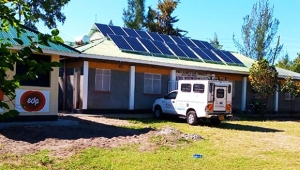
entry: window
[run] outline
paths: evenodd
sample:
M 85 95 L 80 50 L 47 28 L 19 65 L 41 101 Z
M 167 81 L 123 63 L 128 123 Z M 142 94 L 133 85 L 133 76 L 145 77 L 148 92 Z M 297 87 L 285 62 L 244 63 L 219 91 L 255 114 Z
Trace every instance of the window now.
M 178 92 L 173 92 L 171 93 L 166 96 L 165 95 L 165 99 L 176 99 L 177 93 Z
M 224 89 L 217 89 L 216 94 L 217 92 L 216 97 L 219 98 L 224 98 Z
M 193 87 L 193 92 L 198 93 L 204 93 L 204 86 L 205 88 L 204 84 L 194 84 Z
M 105 69 L 96 69 L 95 78 L 95 91 L 110 91 L 110 84 L 111 70 Z
M 285 93 L 285 100 L 295 100 L 295 98 L 292 94 L 288 92 L 289 93 Z
M 144 93 L 149 94 L 160 94 L 161 92 L 161 76 L 162 75 L 158 74 L 145 73 L 144 76 Z
M 228 93 L 231 93 L 231 85 L 229 85 L 228 88 Z
M 181 91 L 184 92 L 191 92 L 191 84 L 181 84 Z
M 38 73 L 36 78 L 34 79 L 24 80 L 20 81 L 20 85 L 23 86 L 35 86 L 46 87 L 50 87 L 50 75 L 51 71 L 43 73 Z M 38 63 L 47 62 L 51 62 L 51 56 L 41 55 L 33 54 L 31 57 L 31 59 L 35 60 Z M 23 65 L 19 63 L 17 63 L 16 66 L 16 74 L 19 75 L 23 75 L 27 73 L 28 71 L 28 65 Z

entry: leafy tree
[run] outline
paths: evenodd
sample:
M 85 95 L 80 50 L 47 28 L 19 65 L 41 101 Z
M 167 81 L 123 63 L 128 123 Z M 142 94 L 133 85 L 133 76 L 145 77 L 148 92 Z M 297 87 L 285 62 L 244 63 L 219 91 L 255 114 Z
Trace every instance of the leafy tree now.
M 60 1 L 54 0 L 19 0 L 19 2 L 13 2 L 16 6 L 16 7 L 18 11 L 20 21 L 23 15 L 24 19 L 24 25 L 36 30 L 35 24 L 40 21 L 44 22 L 45 26 L 52 29 L 53 28 L 57 27 L 57 22 L 65 23 L 64 22 L 66 18 L 66 16 L 61 12 L 62 8 L 71 0 L 58 0 Z M 23 11 L 30 11 L 30 15 L 28 15 Z
M 251 68 L 250 69 L 250 73 L 249 78 L 248 76 L 252 88 L 254 92 L 258 94 L 266 103 L 269 96 L 274 94 L 277 89 L 277 87 L 279 84 L 278 77 L 278 73 L 275 67 L 276 66 L 270 65 L 268 61 L 264 59 L 263 59 L 253 63 Z
M 295 113 L 294 112 L 295 102 L 298 97 L 300 97 L 300 84 L 292 79 L 292 77 L 286 77 L 285 83 L 282 85 L 281 90 L 282 92 L 286 93 L 290 93 L 291 95 L 291 101 L 290 99 L 291 105 L 291 114 Z
M 157 18 L 157 32 L 163 34 L 179 36 L 183 36 L 187 34 L 187 31 L 178 28 L 174 28 L 174 24 L 180 20 L 176 18 L 178 17 L 176 16 L 172 16 L 172 14 L 177 7 L 177 6 L 180 2 L 180 0 L 162 0 L 164 1 L 159 0 L 158 3 L 158 10 L 156 20 Z M 151 31 L 153 30 L 148 30 Z
M 42 62 L 42 63 L 35 61 L 32 57 L 33 51 L 36 51 L 42 53 L 42 49 L 37 44 L 48 45 L 49 47 L 49 41 L 56 43 L 60 39 L 58 35 L 59 31 L 55 28 L 51 33 L 52 35 L 37 34 L 39 39 L 35 40 L 28 36 L 30 43 L 28 46 L 24 46 L 24 43 L 21 39 L 17 38 L 12 39 L 20 45 L 25 47 L 15 52 L 9 49 L 13 47 L 12 46 L 10 37 L 4 39 L 0 39 L 0 90 L 8 97 L 10 101 L 13 101 L 15 97 L 15 91 L 20 85 L 20 81 L 24 80 L 35 79 L 38 73 L 44 73 L 53 70 L 53 66 L 54 67 L 60 66 L 58 62 Z M 25 32 L 24 28 L 21 24 L 20 20 L 16 18 L 17 14 L 16 9 L 17 6 L 22 15 L 27 19 L 37 19 L 36 16 L 41 16 L 34 13 L 33 14 L 30 8 L 31 3 L 26 3 L 23 1 L 10 1 L 10 3 L 5 3 L 9 1 L 0 1 L 0 16 L 1 20 L 0 31 L 7 31 L 13 27 L 16 31 L 19 38 Z M 19 113 L 15 110 L 10 109 L 6 101 L 0 101 L 0 107 L 9 110 L 4 113 L 0 115 L 0 120 L 1 120 L 18 115 Z M 8 72 L 14 72 L 14 66 L 17 64 L 21 64 L 27 67 L 29 71 L 21 75 L 15 75 L 11 77 Z M 54 26 L 52 22 L 53 18 L 52 17 L 46 25 Z M 48 16 L 42 20 L 47 21 Z M 53 7 L 51 6 L 45 7 L 45 9 Z
M 215 48 L 221 50 L 223 46 L 222 44 L 221 46 L 218 40 L 218 37 L 216 33 L 214 33 L 214 39 L 212 40 L 210 40 L 210 44 Z
M 126 27 L 129 28 L 140 30 L 143 29 L 145 17 L 144 15 L 145 11 L 145 0 L 128 0 L 128 5 L 127 10 L 123 9 L 123 20 Z
M 293 61 L 292 64 L 293 62 L 291 70 L 295 72 L 300 73 L 300 55 L 298 52 L 297 56 L 298 55 Z
M 241 30 L 242 36 L 242 43 L 240 43 L 235 39 L 235 35 L 233 35 L 233 40 L 236 47 L 237 47 L 241 54 L 256 60 L 260 60 L 264 58 L 268 60 L 270 63 L 274 63 L 281 51 L 283 46 L 280 42 L 280 38 L 279 36 L 275 47 L 272 49 L 271 45 L 276 35 L 278 29 L 279 23 L 279 19 L 273 18 L 273 14 L 274 6 L 270 7 L 268 0 L 260 0 L 258 4 L 257 3 L 253 5 L 251 15 L 246 15 L 244 18 L 244 23 Z
M 280 60 L 279 59 L 276 65 L 277 67 L 282 68 L 288 70 L 292 70 L 293 63 L 292 60 L 291 61 L 287 52 Z

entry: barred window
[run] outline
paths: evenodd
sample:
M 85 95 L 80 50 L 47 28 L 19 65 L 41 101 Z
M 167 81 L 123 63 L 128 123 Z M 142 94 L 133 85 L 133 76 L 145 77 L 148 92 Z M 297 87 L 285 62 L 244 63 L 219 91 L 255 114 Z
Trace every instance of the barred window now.
M 110 82 L 111 74 L 111 70 L 105 69 L 96 69 L 95 78 L 95 91 L 110 91 Z
M 161 76 L 162 75 L 158 74 L 145 73 L 144 76 L 144 93 L 149 94 L 160 94 L 161 92 Z
M 191 92 L 191 84 L 181 84 L 181 91 L 184 92 Z
M 198 93 L 204 93 L 205 89 L 204 91 L 205 88 L 205 85 L 203 84 L 194 84 L 193 87 L 193 92 Z

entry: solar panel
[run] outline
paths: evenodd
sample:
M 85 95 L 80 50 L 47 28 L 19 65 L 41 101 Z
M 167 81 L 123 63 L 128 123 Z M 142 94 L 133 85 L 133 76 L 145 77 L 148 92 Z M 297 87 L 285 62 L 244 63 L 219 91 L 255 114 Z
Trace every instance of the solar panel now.
M 170 37 L 170 36 L 162 34 L 159 34 L 164 41 L 170 43 L 175 43 Z
M 215 53 L 227 63 L 236 63 L 234 62 L 223 53 L 221 52 L 223 51 L 217 50 L 213 50 Z
M 124 28 L 122 29 L 125 31 L 128 36 L 135 37 L 139 37 L 139 36 L 134 29 Z
M 207 49 L 199 49 L 201 50 L 206 54 L 213 60 L 211 61 L 222 62 L 211 50 Z
M 207 47 L 199 40 L 192 40 L 194 39 L 190 40 L 193 41 L 196 45 L 198 48 L 204 49 Z
M 124 30 L 120 27 L 114 26 L 109 26 L 113 32 L 117 35 L 122 35 L 127 36 L 127 35 Z
M 185 38 L 181 38 L 185 43 L 187 45 L 191 47 L 198 47 L 189 39 Z
M 172 43 L 170 43 L 166 42 L 166 43 L 169 47 L 176 55 L 177 56 L 183 57 L 187 57 L 187 56 L 176 44 Z
M 171 37 L 177 44 L 186 45 L 186 43 L 179 37 L 175 36 L 171 36 Z
M 194 52 L 200 57 L 204 60 L 210 61 L 214 61 L 212 59 L 199 48 L 195 47 L 191 47 Z
M 170 55 L 174 56 L 174 55 L 168 48 L 164 43 L 165 42 L 157 41 L 152 41 L 155 46 L 162 52 L 162 54 L 166 55 Z
M 95 24 L 96 26 L 104 36 L 108 36 L 108 34 L 114 34 L 114 32 L 110 29 L 108 25 L 100 24 L 95 23 L 97 24 Z
M 151 38 L 147 33 L 147 32 L 139 30 L 135 30 L 140 37 L 143 38 L 147 39 L 151 39 Z
M 245 65 L 231 53 L 228 51 L 221 51 L 226 55 L 228 55 L 226 56 L 235 62 L 235 63 L 243 65 Z
M 148 52 L 143 46 L 137 39 L 136 37 L 130 37 L 124 36 L 123 38 L 127 41 L 130 46 L 136 51 L 144 52 Z
M 153 40 L 160 41 L 164 41 L 159 34 L 151 32 L 148 32 L 148 33 L 152 38 Z
M 178 44 L 178 46 L 189 58 L 196 59 L 200 59 L 193 53 L 195 52 L 191 51 L 189 47 L 185 45 Z
M 211 44 L 205 41 L 201 41 L 201 42 L 206 48 L 211 49 L 215 49 Z
M 122 36 L 110 34 L 108 35 L 118 47 L 120 49 L 134 51 L 132 47 L 128 44 Z
M 152 42 L 152 41 L 148 39 L 138 38 L 139 41 L 147 48 L 150 53 L 158 54 L 162 54 L 162 53 Z

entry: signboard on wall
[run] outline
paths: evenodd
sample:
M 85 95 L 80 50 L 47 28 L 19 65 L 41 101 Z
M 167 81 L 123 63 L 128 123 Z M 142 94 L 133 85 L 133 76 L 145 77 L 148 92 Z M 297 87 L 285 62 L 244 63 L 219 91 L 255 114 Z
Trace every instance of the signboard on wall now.
M 50 98 L 50 91 L 44 90 L 28 90 L 18 89 L 16 90 L 15 109 L 18 110 L 20 112 L 49 112 Z

